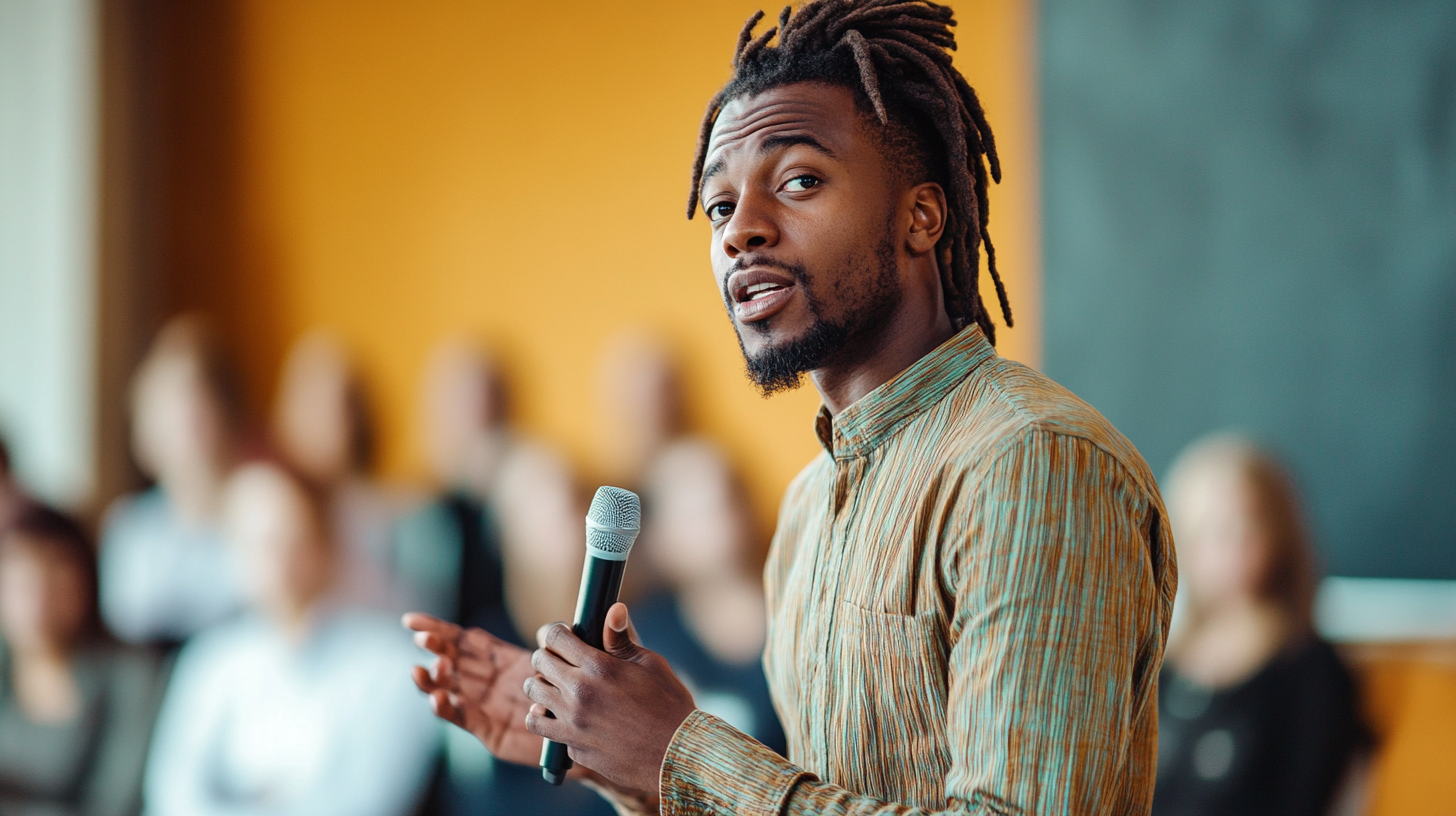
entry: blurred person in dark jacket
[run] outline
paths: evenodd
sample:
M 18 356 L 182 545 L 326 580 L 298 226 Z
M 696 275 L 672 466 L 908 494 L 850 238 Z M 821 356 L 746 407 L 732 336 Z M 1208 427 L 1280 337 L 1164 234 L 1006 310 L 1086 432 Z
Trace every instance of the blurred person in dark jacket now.
M 424 611 L 453 622 L 480 627 L 506 641 L 525 646 L 536 626 L 570 613 L 582 554 L 582 515 L 570 471 L 558 455 L 516 433 L 508 423 L 508 393 L 499 364 L 479 347 L 457 338 L 440 343 L 426 368 L 421 415 L 427 458 L 441 493 L 401 522 L 397 536 L 397 572 Z M 478 816 L 489 814 L 608 814 L 612 810 L 599 796 L 573 783 L 559 789 L 543 784 L 536 769 L 496 762 L 478 741 L 460 729 L 446 730 L 446 770 L 437 787 L 437 807 L 445 813 Z
M 27 503 L 26 493 L 15 478 L 9 448 L 4 438 L 0 436 L 0 527 L 5 526 Z
M 1311 620 L 1315 582 L 1313 559 L 1293 482 L 1279 463 L 1248 440 L 1227 433 L 1200 440 L 1182 453 L 1167 479 L 1167 504 L 1177 549 L 1180 582 L 1177 611 L 1168 644 L 1160 689 L 1159 765 L 1152 812 L 1164 816 L 1243 814 L 1314 816 L 1326 814 L 1366 740 L 1352 676 L 1330 645 L 1316 636 Z
M 219 516 L 223 485 L 239 457 L 242 423 L 236 379 L 217 338 L 204 321 L 194 315 L 174 319 L 161 330 L 134 376 L 131 393 L 132 444 L 136 462 L 156 483 L 150 489 L 117 500 L 108 511 L 102 528 L 100 553 L 101 611 L 109 629 L 121 639 L 132 643 L 175 642 L 238 611 L 243 603 L 236 568 L 220 533 Z
M 785 736 L 775 713 L 761 662 L 766 630 L 766 613 L 761 578 L 761 550 L 756 546 L 751 513 L 740 485 L 719 449 L 701 440 L 679 440 L 662 451 L 649 470 L 643 485 L 653 502 L 651 527 L 644 532 L 639 562 L 645 562 L 664 583 L 634 604 L 633 621 L 644 645 L 662 655 L 691 690 L 698 707 L 717 716 L 781 754 L 786 752 Z
M 331 528 L 340 539 L 340 576 L 336 590 L 346 602 L 398 613 L 408 606 L 407 599 L 392 577 L 393 528 L 408 503 L 403 495 L 386 487 L 372 477 L 375 450 L 374 419 L 362 377 L 353 358 L 339 339 L 325 331 L 313 331 L 300 338 L 290 349 L 284 364 L 273 415 L 274 439 L 289 465 L 327 496 Z
M 391 616 L 342 603 L 333 589 L 340 576 L 339 545 L 329 530 L 323 497 L 277 464 L 251 464 L 239 469 L 228 485 L 223 513 L 228 541 L 238 554 L 251 612 L 197 634 L 181 649 L 148 758 L 145 788 L 147 813 L 159 816 L 206 816 L 210 814 L 308 814 L 312 816 L 406 816 L 421 802 L 440 736 L 403 674 L 417 653 Z
M 140 811 L 143 762 L 162 687 L 162 663 L 150 652 L 109 642 L 102 632 L 96 609 L 96 566 L 90 539 L 73 519 L 46 507 L 31 503 L 0 534 L 0 814 L 7 816 L 126 816 Z

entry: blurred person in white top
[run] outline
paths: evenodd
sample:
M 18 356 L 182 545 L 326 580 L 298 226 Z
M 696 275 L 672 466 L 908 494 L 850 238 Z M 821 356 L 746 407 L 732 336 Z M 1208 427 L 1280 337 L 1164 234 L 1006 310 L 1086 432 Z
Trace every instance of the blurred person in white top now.
M 204 816 L 208 814 L 296 814 L 312 816 L 399 816 L 411 812 L 423 794 L 440 734 L 405 675 L 416 653 L 396 622 L 376 612 L 352 610 L 329 601 L 340 563 L 316 493 L 278 466 L 259 464 L 242 467 L 229 485 L 226 502 L 226 531 L 240 558 L 253 613 L 198 635 L 181 652 L 156 730 L 145 783 L 146 812 L 160 816 Z
M 108 511 L 100 533 L 100 595 L 103 619 L 114 634 L 128 642 L 179 641 L 237 611 L 242 604 L 236 569 L 218 529 L 222 488 L 239 455 L 242 423 L 235 377 L 212 330 L 196 315 L 171 320 L 159 333 L 133 379 L 131 394 L 132 442 L 136 463 L 156 482 L 151 489 L 119 499 Z
M 355 361 L 336 336 L 316 330 L 300 338 L 291 349 L 284 364 L 273 417 L 274 439 L 287 463 L 326 496 L 331 525 L 341 544 L 338 590 L 345 601 L 401 613 L 408 604 L 395 585 L 392 574 L 393 528 L 408 502 L 403 494 L 390 490 L 372 477 L 374 450 L 374 422 L 366 390 Z

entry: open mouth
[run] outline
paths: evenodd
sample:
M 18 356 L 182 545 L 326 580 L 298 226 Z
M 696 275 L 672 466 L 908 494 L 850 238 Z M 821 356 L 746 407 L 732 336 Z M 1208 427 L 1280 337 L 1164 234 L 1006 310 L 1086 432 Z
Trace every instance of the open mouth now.
M 736 272 L 729 281 L 729 289 L 733 302 L 733 312 L 736 319 L 743 324 L 764 320 L 779 312 L 791 299 L 796 283 L 791 277 L 761 269 Z
M 751 302 L 767 295 L 773 292 L 787 288 L 785 285 L 772 282 L 766 282 L 751 285 L 744 289 L 742 295 L 737 298 L 739 302 Z

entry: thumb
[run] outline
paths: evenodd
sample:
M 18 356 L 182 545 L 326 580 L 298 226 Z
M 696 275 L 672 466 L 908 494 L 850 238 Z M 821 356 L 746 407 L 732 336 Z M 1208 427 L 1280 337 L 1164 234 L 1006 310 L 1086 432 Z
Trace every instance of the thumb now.
M 604 651 L 620 659 L 631 659 L 645 650 L 642 648 L 632 623 L 625 603 L 617 602 L 609 610 L 606 617 L 603 635 Z

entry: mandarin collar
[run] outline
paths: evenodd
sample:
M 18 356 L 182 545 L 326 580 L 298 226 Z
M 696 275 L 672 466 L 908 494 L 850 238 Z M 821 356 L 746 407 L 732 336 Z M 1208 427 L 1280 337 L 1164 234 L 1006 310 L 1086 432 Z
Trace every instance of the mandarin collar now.
M 980 365 L 997 355 L 979 326 L 972 323 L 887 382 L 879 386 L 842 411 L 838 417 L 832 417 L 822 404 L 815 420 L 815 433 L 820 443 L 835 460 L 842 460 L 864 456 L 897 433 L 907 422 L 935 405 Z

